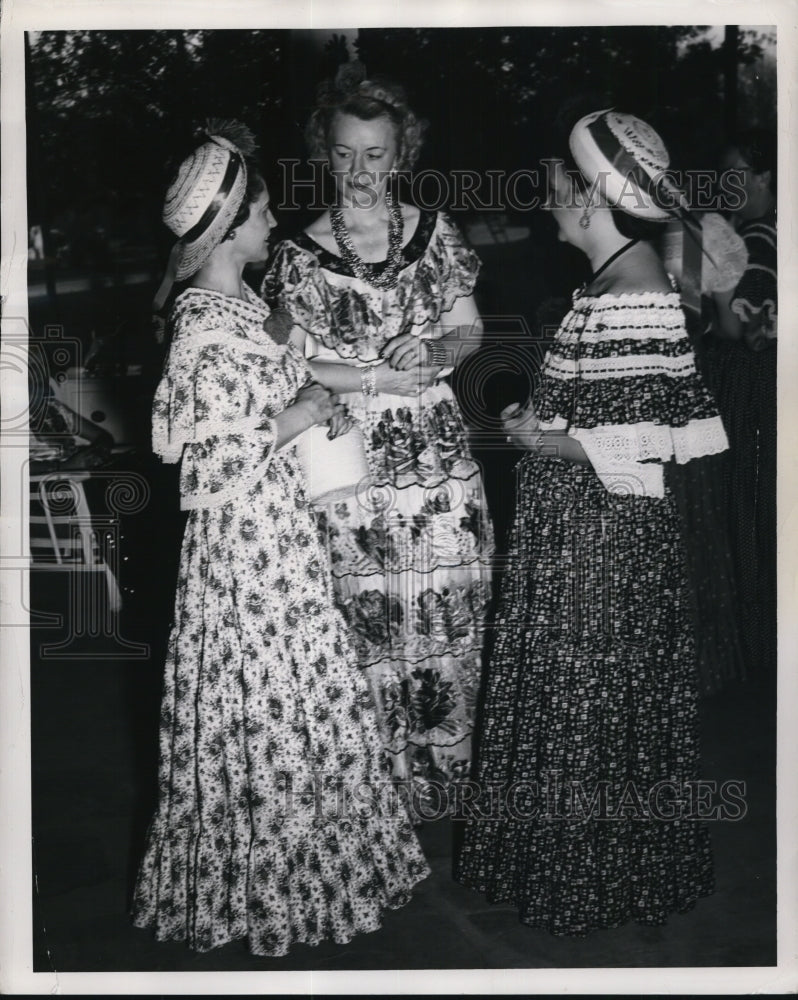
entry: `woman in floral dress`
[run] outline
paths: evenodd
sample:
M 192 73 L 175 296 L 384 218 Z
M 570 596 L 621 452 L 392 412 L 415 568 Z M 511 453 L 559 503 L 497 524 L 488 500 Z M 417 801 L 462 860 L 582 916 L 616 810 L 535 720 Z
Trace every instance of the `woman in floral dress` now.
M 693 784 L 700 778 L 697 724 L 697 670 L 685 565 L 675 502 L 663 474 L 665 461 L 682 462 L 723 451 L 728 443 L 714 403 L 697 373 L 680 303 L 650 241 L 675 194 L 656 185 L 669 164 L 666 150 L 653 129 L 631 116 L 608 110 L 585 116 L 570 133 L 570 148 L 578 170 L 560 165 L 552 174 L 550 205 L 563 239 L 586 253 L 594 271 L 589 286 L 578 291 L 545 359 L 535 405 L 505 418 L 509 438 L 528 453 L 519 463 L 516 518 L 496 621 L 496 643 L 489 669 L 476 789 L 455 876 L 493 901 L 514 904 L 522 922 L 558 934 L 579 934 L 632 921 L 661 925 L 671 912 L 686 910 L 714 888 L 710 844 Z
M 334 607 L 329 568 L 312 519 L 291 440 L 310 425 L 330 421 L 332 435 L 346 428 L 346 417 L 325 388 L 311 385 L 305 359 L 291 342 L 278 343 L 270 334 L 269 310 L 242 280 L 244 264 L 267 258 L 266 240 L 273 225 L 265 184 L 246 161 L 249 134 L 226 123 L 209 127 L 209 140 L 184 162 L 168 194 L 163 219 L 182 238 L 173 257 L 175 276 L 193 281 L 176 299 L 171 318 L 172 343 L 153 407 L 153 447 L 165 461 L 181 461 L 181 500 L 188 512 L 164 683 L 160 734 L 159 805 L 148 835 L 134 894 L 133 919 L 137 927 L 153 927 L 158 940 L 178 939 L 200 952 L 243 938 L 255 955 L 285 955 L 292 942 L 349 941 L 355 934 L 379 928 L 383 911 L 407 903 L 414 885 L 429 872 L 406 814 L 382 793 L 390 786 L 367 686 L 355 666 L 345 624 Z
M 372 484 L 351 501 L 329 505 L 319 516 L 330 553 L 338 603 L 348 622 L 361 665 L 375 695 L 385 747 L 391 752 L 394 779 L 407 789 L 422 816 L 441 815 L 457 781 L 468 777 L 493 544 L 480 471 L 469 450 L 459 407 L 444 376 L 479 346 L 482 328 L 472 295 L 480 263 L 446 215 L 400 203 L 394 192 L 393 173 L 412 167 L 420 147 L 421 127 L 397 85 L 362 79 L 357 67 L 346 66 L 334 82 L 324 85 L 307 131 L 312 156 L 327 156 L 336 180 L 339 202 L 295 238 L 281 242 L 262 290 L 267 301 L 285 306 L 307 335 L 306 350 L 315 379 L 341 394 L 363 432 Z

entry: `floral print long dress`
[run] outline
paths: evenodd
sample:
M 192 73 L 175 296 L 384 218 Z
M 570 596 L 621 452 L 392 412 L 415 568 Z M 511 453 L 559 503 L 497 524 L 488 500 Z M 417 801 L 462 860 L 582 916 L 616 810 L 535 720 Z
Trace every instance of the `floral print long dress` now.
M 355 934 L 378 928 L 383 910 L 407 903 L 413 886 L 429 872 L 405 811 L 383 795 L 391 786 L 366 683 L 357 668 L 344 623 L 334 605 L 328 564 L 310 513 L 293 447 L 275 450 L 273 417 L 288 405 L 309 374 L 303 358 L 289 345 L 279 346 L 263 331 L 268 309 L 252 291 L 246 301 L 191 287 L 177 298 L 173 315 L 173 342 L 153 408 L 153 449 L 167 461 L 181 460 L 181 504 L 188 512 L 164 682 L 160 734 L 159 801 L 135 887 L 133 918 L 136 927 L 153 927 L 158 940 L 179 939 L 200 952 L 242 938 L 256 955 L 284 955 L 292 942 L 349 941 Z
M 697 805 L 696 788 L 700 778 L 696 655 L 677 509 L 664 477 L 663 463 L 674 458 L 680 463 L 725 451 L 728 442 L 714 402 L 698 375 L 677 293 L 644 292 L 599 296 L 577 295 L 544 361 L 536 408 L 543 429 L 567 429 L 581 444 L 591 464 L 584 465 L 543 453 L 526 455 L 518 465 L 517 507 L 496 621 L 496 642 L 487 674 L 483 730 L 473 799 L 465 816 L 463 846 L 456 863 L 455 878 L 496 902 L 514 904 L 522 922 L 558 934 L 578 935 L 630 921 L 662 925 L 672 911 L 685 911 L 714 889 L 706 806 Z
M 350 501 L 333 504 L 320 512 L 321 529 L 329 548 L 338 603 L 349 625 L 361 666 L 370 682 L 378 710 L 384 744 L 390 752 L 395 782 L 403 783 L 420 809 L 434 809 L 447 800 L 454 784 L 468 776 L 471 759 L 471 737 L 481 670 L 484 619 L 489 596 L 493 538 L 479 466 L 471 456 L 459 407 L 449 384 L 440 380 L 416 398 L 391 394 L 342 396 L 363 430 L 372 485 Z M 261 291 L 268 302 L 285 306 L 308 335 L 306 353 L 315 359 L 357 365 L 377 360 L 384 345 L 401 332 L 421 333 L 426 324 L 443 323 L 456 298 L 472 293 L 480 264 L 450 220 L 442 213 L 421 211 L 417 229 L 406 247 L 396 287 L 380 290 L 355 275 L 344 261 L 304 234 L 280 244 Z

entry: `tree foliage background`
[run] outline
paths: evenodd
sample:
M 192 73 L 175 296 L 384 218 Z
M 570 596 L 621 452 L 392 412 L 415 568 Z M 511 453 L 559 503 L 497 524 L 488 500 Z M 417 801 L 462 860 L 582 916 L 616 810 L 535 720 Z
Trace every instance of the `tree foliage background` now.
M 328 37 L 323 49 L 312 32 L 277 30 L 43 32 L 29 38 L 28 87 L 28 145 L 30 218 L 63 228 L 100 217 L 104 225 L 135 242 L 167 239 L 158 222 L 163 192 L 176 163 L 188 152 L 206 116 L 240 117 L 258 133 L 266 177 L 275 184 L 277 158 L 305 159 L 302 134 L 317 83 L 349 57 L 360 57 L 370 72 L 391 75 L 406 84 L 412 105 L 431 122 L 420 168 L 516 171 L 544 155 L 547 127 L 563 102 L 578 92 L 640 114 L 661 130 L 678 166 L 711 166 L 725 131 L 723 47 L 712 46 L 701 27 L 482 28 L 444 29 L 360 29 L 354 52 L 343 36 Z M 740 116 L 747 123 L 775 123 L 775 62 L 764 60 L 767 38 L 756 31 L 741 31 L 737 47 Z

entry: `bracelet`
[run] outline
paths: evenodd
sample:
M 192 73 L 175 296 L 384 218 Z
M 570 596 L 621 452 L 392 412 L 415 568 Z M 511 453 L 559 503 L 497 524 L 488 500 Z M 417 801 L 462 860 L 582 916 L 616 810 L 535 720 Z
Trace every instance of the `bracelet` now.
M 360 374 L 361 384 L 361 390 L 364 395 L 371 397 L 377 397 L 376 380 L 376 373 L 375 366 L 369 365 L 362 369 Z
M 443 367 L 447 364 L 449 359 L 447 349 L 441 344 L 435 341 L 427 340 L 423 340 L 427 354 L 427 361 L 430 366 Z

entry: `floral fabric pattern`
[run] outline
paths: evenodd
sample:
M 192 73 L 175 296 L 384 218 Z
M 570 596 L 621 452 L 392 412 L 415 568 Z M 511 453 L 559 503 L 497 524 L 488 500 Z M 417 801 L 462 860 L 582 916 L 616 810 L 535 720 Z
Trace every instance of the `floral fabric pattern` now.
M 677 514 L 673 499 L 626 496 L 608 492 L 590 468 L 554 458 L 526 457 L 520 464 L 517 510 L 496 621 L 496 642 L 488 674 L 477 781 L 476 814 L 467 819 L 454 877 L 494 903 L 513 903 L 522 922 L 558 934 L 578 935 L 630 921 L 663 924 L 671 912 L 688 910 L 714 887 L 708 827 L 688 816 L 668 812 L 670 788 L 688 796 L 690 784 L 700 778 L 697 724 L 697 672 Z M 669 789 L 658 800 L 658 786 Z
M 160 734 L 159 805 L 148 834 L 134 895 L 133 920 L 137 927 L 153 927 L 158 940 L 181 939 L 200 952 L 243 938 L 255 955 L 285 955 L 293 942 L 347 941 L 380 926 L 383 911 L 408 903 L 413 886 L 429 872 L 403 805 L 384 795 L 390 784 L 367 684 L 356 667 L 344 620 L 334 608 L 331 579 L 292 446 L 275 451 L 271 419 L 288 405 L 309 374 L 305 362 L 294 349 L 269 342 L 261 326 L 269 311 L 252 292 L 247 302 L 191 288 L 178 298 L 173 318 L 174 340 L 152 414 L 155 447 L 170 458 L 183 449 L 182 498 L 189 513 L 183 542 L 174 616 L 165 671 Z
M 479 259 L 464 243 L 458 230 L 445 214 L 421 211 L 416 235 L 403 250 L 405 266 L 400 272 L 397 286 L 387 293 L 356 278 L 340 259 L 327 251 L 305 234 L 280 244 L 262 286 L 262 294 L 269 304 L 280 302 L 289 308 L 296 322 L 341 358 L 369 361 L 377 358 L 381 347 L 393 337 L 411 327 L 438 321 L 452 306 L 457 298 L 472 293 L 479 269 Z
M 488 671 L 477 780 L 480 801 L 466 821 L 463 846 L 455 867 L 458 880 L 494 901 L 515 904 L 522 922 L 559 934 L 578 935 L 632 921 L 661 925 L 671 912 L 687 910 L 714 888 L 708 829 L 701 822 L 658 798 L 665 784 L 683 798 L 700 775 L 697 723 L 698 677 L 685 558 L 674 495 L 608 489 L 597 468 L 553 457 L 528 455 L 518 463 L 516 513 L 495 624 L 496 641 Z M 581 297 L 562 324 L 546 362 L 537 406 L 542 420 L 569 419 L 582 429 L 660 419 L 668 434 L 698 417 L 719 421 L 709 394 L 697 377 L 689 344 L 682 342 L 683 318 L 668 294 Z M 683 374 L 650 381 L 640 373 L 609 374 L 597 363 L 590 379 L 583 362 L 605 358 L 614 366 L 628 354 L 604 349 L 627 340 L 646 346 L 630 351 L 637 367 L 667 367 L 667 358 L 679 359 Z M 662 458 L 652 454 L 644 464 L 662 473 Z
M 484 622 L 490 591 L 493 538 L 479 467 L 471 455 L 462 416 L 449 385 L 440 380 L 417 399 L 404 396 L 348 394 L 342 397 L 363 431 L 372 486 L 352 499 L 332 504 L 318 512 L 319 529 L 330 558 L 338 605 L 349 625 L 351 638 L 375 699 L 383 744 L 390 751 L 394 781 L 407 783 L 416 802 L 432 796 L 431 781 L 445 786 L 468 776 L 477 691 L 480 680 Z M 285 306 L 309 335 L 306 353 L 319 360 L 357 363 L 376 359 L 385 343 L 403 331 L 421 331 L 427 323 L 439 323 L 458 297 L 472 293 L 480 263 L 445 214 L 421 212 L 417 231 L 404 250 L 405 265 L 393 290 L 377 290 L 351 274 L 344 262 L 303 234 L 280 245 L 261 291 L 271 304 Z

